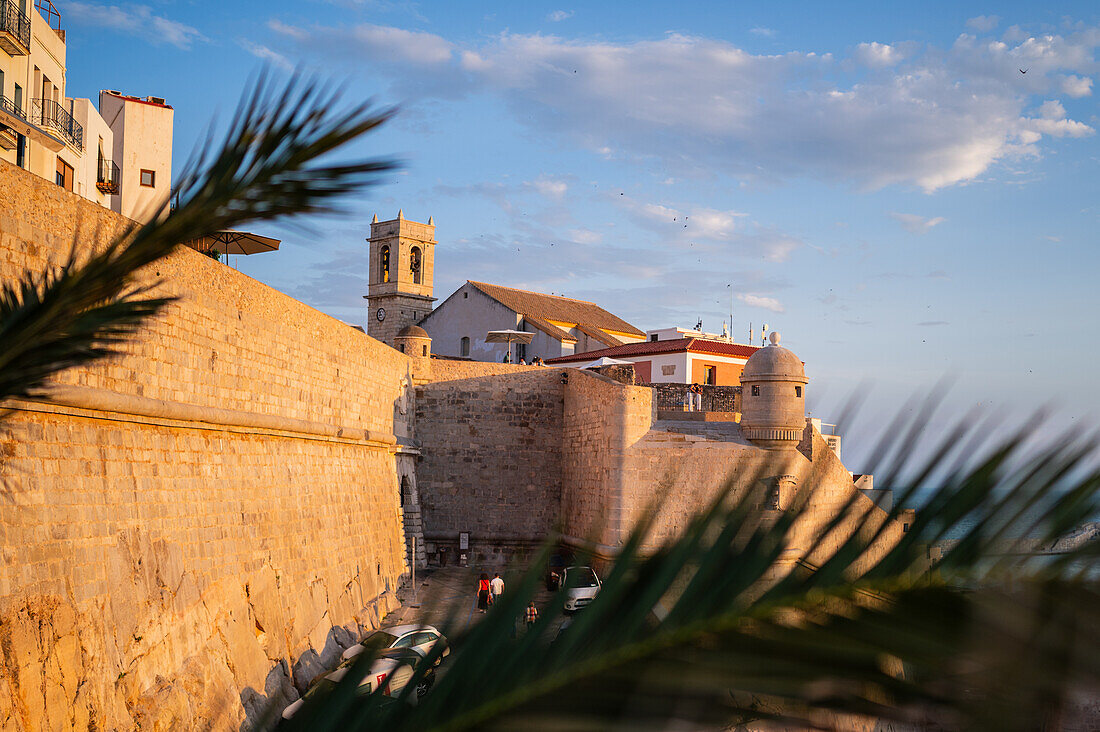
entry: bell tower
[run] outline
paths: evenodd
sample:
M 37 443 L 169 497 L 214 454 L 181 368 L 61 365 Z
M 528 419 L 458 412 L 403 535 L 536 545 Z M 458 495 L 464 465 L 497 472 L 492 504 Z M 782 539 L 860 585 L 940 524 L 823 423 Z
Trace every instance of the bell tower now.
M 371 235 L 369 239 L 369 279 L 368 294 L 364 296 L 368 301 L 368 335 L 394 347 L 394 338 L 404 327 L 415 325 L 431 311 L 434 303 L 433 290 L 435 227 L 431 216 L 426 224 L 405 219 L 400 210 L 396 219 L 379 222 L 376 214 L 371 224 Z

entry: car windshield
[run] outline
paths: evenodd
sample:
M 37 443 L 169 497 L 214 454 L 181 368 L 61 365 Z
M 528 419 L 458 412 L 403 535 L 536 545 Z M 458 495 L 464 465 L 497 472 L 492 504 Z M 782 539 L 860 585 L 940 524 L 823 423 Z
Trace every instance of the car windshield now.
M 336 683 L 327 678 L 323 678 L 314 685 L 303 695 L 303 699 L 307 700 L 322 696 L 329 693 L 336 687 Z
M 566 580 L 569 587 L 575 587 L 579 588 L 588 587 L 598 587 L 598 581 L 593 570 L 587 567 L 581 568 L 571 568 L 567 570 L 567 576 Z
M 362 641 L 361 644 L 366 651 L 375 651 L 391 647 L 393 643 L 397 640 L 397 636 L 391 634 L 383 631 L 375 631 Z

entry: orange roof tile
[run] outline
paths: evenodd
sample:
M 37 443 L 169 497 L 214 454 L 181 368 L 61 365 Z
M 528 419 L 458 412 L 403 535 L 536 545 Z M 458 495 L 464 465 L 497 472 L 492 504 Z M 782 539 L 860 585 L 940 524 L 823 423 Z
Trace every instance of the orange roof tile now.
M 488 296 L 523 316 L 568 323 L 574 323 L 591 327 L 644 336 L 642 331 L 593 303 L 574 299 L 526 291 L 473 281 L 467 282 Z
M 709 353 L 746 359 L 759 349 L 753 346 L 694 338 L 684 338 L 656 341 L 647 341 L 553 358 L 545 361 L 549 364 L 565 364 L 575 362 L 588 362 L 605 356 L 613 358 L 619 357 L 651 355 L 680 352 Z

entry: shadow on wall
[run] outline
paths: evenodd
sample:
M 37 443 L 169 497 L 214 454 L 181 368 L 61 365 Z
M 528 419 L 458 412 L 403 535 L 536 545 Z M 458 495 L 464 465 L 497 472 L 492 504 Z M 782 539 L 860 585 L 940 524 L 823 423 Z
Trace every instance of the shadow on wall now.
M 282 710 L 295 701 L 309 689 L 313 680 L 334 670 L 339 663 L 344 650 L 359 642 L 360 638 L 342 626 L 330 628 L 323 650 L 319 653 L 312 648 L 300 655 L 293 665 L 293 683 L 287 669 L 287 661 L 281 660 L 269 672 L 262 693 L 251 687 L 245 688 L 239 696 L 245 719 L 239 726 L 239 732 L 265 732 L 276 729 Z
M 291 684 L 285 661 L 281 661 L 269 672 L 262 694 L 251 687 L 245 688 L 239 695 L 245 718 L 238 728 L 240 732 L 264 732 L 275 729 L 283 709 L 298 699 L 299 695 Z

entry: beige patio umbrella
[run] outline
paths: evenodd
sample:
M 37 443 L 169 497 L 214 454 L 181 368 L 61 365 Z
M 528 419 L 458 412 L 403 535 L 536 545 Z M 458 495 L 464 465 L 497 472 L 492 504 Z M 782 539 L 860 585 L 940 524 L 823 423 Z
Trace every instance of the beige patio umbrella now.
M 535 334 L 532 332 L 521 331 L 508 329 L 487 332 L 486 343 L 508 343 L 508 362 L 512 363 L 512 343 L 518 342 L 528 344 L 531 342 Z
M 252 233 L 234 230 L 223 230 L 209 234 L 202 238 L 186 243 L 191 247 L 202 252 L 216 250 L 225 255 L 248 255 L 279 250 L 280 240 Z

